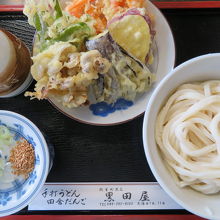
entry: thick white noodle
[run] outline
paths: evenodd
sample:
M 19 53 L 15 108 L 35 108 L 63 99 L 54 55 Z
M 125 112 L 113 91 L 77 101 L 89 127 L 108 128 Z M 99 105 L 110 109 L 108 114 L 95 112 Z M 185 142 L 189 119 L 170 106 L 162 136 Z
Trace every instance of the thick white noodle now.
M 171 95 L 159 113 L 157 118 L 155 130 L 155 136 L 157 144 L 160 149 L 165 162 L 170 172 L 174 179 L 180 187 L 190 186 L 192 188 L 205 194 L 212 194 L 220 191 L 220 81 L 216 80 L 211 81 L 191 83 L 184 84 L 178 87 L 176 91 Z

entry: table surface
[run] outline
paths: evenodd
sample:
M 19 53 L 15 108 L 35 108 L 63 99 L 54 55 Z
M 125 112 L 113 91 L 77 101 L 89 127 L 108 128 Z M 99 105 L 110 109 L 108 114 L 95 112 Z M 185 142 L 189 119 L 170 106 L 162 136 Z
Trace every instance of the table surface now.
M 0 104 L 0 109 L 13 111 L 21 114 L 27 117 L 34 123 L 47 135 L 54 146 L 55 152 L 54 164 L 47 178 L 47 182 L 151 182 L 155 180 L 148 166 L 143 149 L 142 136 L 142 131 L 143 115 L 136 119 L 125 124 L 107 127 L 100 127 L 83 124 L 70 119 L 52 107 L 50 103 L 46 101 L 29 100 L 22 94 L 14 98 L 1 99 Z M 209 9 L 179 10 L 161 10 L 170 24 L 174 36 L 176 47 L 176 65 L 196 56 L 220 51 L 220 33 L 219 29 L 220 21 L 220 9 Z M 25 17 L 20 13 L 16 13 L 10 14 L 6 12 L 0 14 L 0 27 L 7 29 L 18 36 L 31 48 L 34 33 L 34 29 L 28 25 Z M 33 83 L 29 89 L 33 90 Z M 186 213 L 183 210 L 178 213 Z M 170 210 L 170 213 L 175 213 Z

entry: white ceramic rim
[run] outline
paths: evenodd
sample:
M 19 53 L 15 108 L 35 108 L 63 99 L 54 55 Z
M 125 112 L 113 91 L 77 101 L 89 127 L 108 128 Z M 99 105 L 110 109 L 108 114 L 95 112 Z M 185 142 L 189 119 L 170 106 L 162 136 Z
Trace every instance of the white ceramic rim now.
M 85 120 L 80 119 L 76 117 L 75 117 L 68 113 L 63 110 L 58 106 L 50 99 L 47 100 L 52 104 L 53 107 L 63 114 L 71 119 L 72 119 L 81 123 L 90 125 L 101 126 L 111 126 L 123 124 L 128 122 L 134 119 L 139 117 L 144 114 L 145 111 L 141 112 L 143 113 L 137 114 L 137 115 L 126 120 L 113 123 L 97 123 L 89 122 Z M 173 53 L 173 59 L 170 63 L 171 70 L 174 68 L 176 56 L 175 39 L 174 41 L 173 33 L 167 20 L 161 11 L 151 2 L 147 0 L 146 0 L 147 4 L 148 4 L 155 9 L 154 10 L 158 12 L 164 20 L 167 25 L 167 28 L 170 33 L 171 33 L 171 37 Z M 169 74 L 168 72 L 167 75 Z
M 150 115 L 150 111 L 155 99 L 157 96 L 162 86 L 177 72 L 181 69 L 186 68 L 184 67 L 199 60 L 202 60 L 207 58 L 208 57 L 219 57 L 220 53 L 210 53 L 193 58 L 181 64 L 172 70 L 170 74 L 169 74 L 160 82 L 158 86 L 154 91 L 146 107 L 146 109 L 144 117 L 142 133 L 142 139 L 143 139 L 145 155 L 149 166 L 153 174 L 158 182 L 168 195 L 174 200 L 181 206 L 185 209 L 201 217 L 205 218 L 210 219 L 210 216 L 206 215 L 202 215 L 196 211 L 192 209 L 191 208 L 191 207 L 184 203 L 168 188 L 164 182 L 157 173 L 154 167 L 154 163 L 151 159 L 151 154 L 149 150 L 148 143 L 147 134 L 146 136 L 148 129 L 148 122 Z
M 17 117 L 18 118 L 20 118 L 30 124 L 37 133 L 41 139 L 43 143 L 43 146 L 45 146 L 45 153 L 46 161 L 42 161 L 45 163 L 45 170 L 48 172 L 42 173 L 41 179 L 42 177 L 42 181 L 36 186 L 35 186 L 34 190 L 28 198 L 25 201 L 24 200 L 22 205 L 18 205 L 14 208 L 10 208 L 13 210 L 7 211 L 7 210 L 1 213 L 0 212 L 0 217 L 7 216 L 15 213 L 21 210 L 27 206 L 37 195 L 43 186 L 46 180 L 49 170 L 49 153 L 46 141 L 43 135 L 39 129 L 35 124 L 25 117 L 17 113 L 9 111 L 1 110 L 0 109 L 0 113 L 5 114 L 13 115 Z

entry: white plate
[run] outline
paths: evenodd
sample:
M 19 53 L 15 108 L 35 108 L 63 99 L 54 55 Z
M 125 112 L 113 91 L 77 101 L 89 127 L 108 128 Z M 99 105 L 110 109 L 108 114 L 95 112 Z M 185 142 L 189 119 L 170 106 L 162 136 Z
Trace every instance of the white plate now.
M 26 180 L 18 176 L 13 182 L 7 183 L 0 183 L 0 217 L 12 214 L 17 212 L 22 209 L 29 204 L 38 193 L 41 189 L 45 182 L 49 169 L 49 165 L 50 159 L 48 150 L 48 146 L 44 137 L 40 131 L 31 121 L 19 114 L 7 111 L 0 110 L 0 125 L 4 125 L 8 127 L 13 134 L 14 132 L 14 139 L 17 141 L 22 137 L 26 139 L 30 143 L 31 143 L 35 150 L 35 165 L 34 169 Z
M 137 97 L 134 103 L 130 102 L 119 102 L 117 106 L 122 110 L 117 110 L 113 109 L 106 105 L 102 105 L 95 109 L 102 113 L 103 116 L 99 116 L 95 115 L 93 111 L 91 111 L 89 107 L 82 107 L 70 109 L 62 106 L 62 104 L 53 99 L 50 100 L 54 107 L 56 107 L 59 111 L 73 119 L 85 123 L 95 125 L 113 125 L 127 122 L 144 113 L 146 104 L 148 101 L 154 89 L 163 78 L 167 74 L 173 69 L 175 60 L 175 49 L 173 36 L 170 28 L 164 16 L 152 3 L 147 1 L 147 11 L 154 15 L 155 21 L 155 25 L 154 29 L 156 32 L 155 43 L 156 41 L 157 53 L 155 59 L 156 65 L 155 70 L 157 81 L 149 91 Z M 108 113 L 112 111 L 114 113 Z

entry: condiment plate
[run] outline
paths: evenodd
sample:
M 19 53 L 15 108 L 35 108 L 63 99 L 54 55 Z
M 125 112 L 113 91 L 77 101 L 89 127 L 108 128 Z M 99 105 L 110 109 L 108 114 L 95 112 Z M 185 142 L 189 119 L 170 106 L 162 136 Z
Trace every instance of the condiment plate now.
M 17 178 L 11 182 L 3 182 L 4 180 L 0 182 L 0 216 L 4 216 L 12 214 L 17 212 L 29 204 L 32 200 L 37 194 L 40 190 L 44 183 L 47 177 L 49 169 L 50 161 L 49 153 L 47 143 L 44 137 L 38 128 L 29 120 L 23 116 L 13 112 L 0 110 L 0 124 L 8 127 L 11 132 L 15 134 L 14 137 L 17 140 L 22 137 L 28 141 L 33 146 L 35 153 L 35 165 L 34 169 L 26 180 L 20 177 Z

